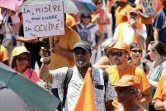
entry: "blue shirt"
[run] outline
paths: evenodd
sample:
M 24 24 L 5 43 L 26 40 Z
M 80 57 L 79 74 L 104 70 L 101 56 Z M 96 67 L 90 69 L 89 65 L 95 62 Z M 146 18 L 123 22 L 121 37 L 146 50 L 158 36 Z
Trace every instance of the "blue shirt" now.
M 165 7 L 158 12 L 156 17 L 153 23 L 153 27 L 155 28 L 159 28 L 159 41 L 161 41 L 165 46 L 166 44 L 166 7 Z

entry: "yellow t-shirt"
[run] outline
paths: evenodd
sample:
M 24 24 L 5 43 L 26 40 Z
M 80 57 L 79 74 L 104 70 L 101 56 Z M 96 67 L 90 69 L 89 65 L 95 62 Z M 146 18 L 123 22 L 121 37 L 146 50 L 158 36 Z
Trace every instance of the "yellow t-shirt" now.
M 7 50 L 6 49 L 4 46 L 0 45 L 0 62 L 4 62 L 9 59 Z
M 166 102 L 166 74 L 165 74 L 161 76 L 159 80 L 157 89 L 156 90 L 155 94 L 153 98 L 152 103 L 156 103 L 154 102 L 159 101 Z M 162 110 L 165 111 L 166 111 L 166 110 Z
M 126 5 L 122 7 L 119 6 L 119 8 L 118 6 L 115 12 L 116 24 L 117 27 L 118 25 L 119 24 L 125 22 L 127 22 L 128 21 L 127 14 L 131 7 L 132 9 L 132 6 L 131 6 L 127 4 L 128 5 Z
M 121 78 L 122 76 L 127 74 L 131 75 L 135 75 L 140 81 L 141 84 L 140 89 L 141 93 L 142 92 L 149 88 L 150 87 L 147 77 L 146 79 L 146 75 L 143 70 L 130 64 L 126 69 L 122 71 L 118 71 L 116 67 L 116 65 L 110 67 L 105 70 L 107 71 L 112 84 L 116 84 Z
M 74 19 L 71 15 L 67 14 L 66 15 L 66 26 L 67 26 L 71 27 L 75 25 L 76 23 Z
M 72 29 L 67 26 L 65 28 L 65 35 L 54 36 L 54 41 L 57 40 L 59 40 L 58 44 L 60 48 L 64 49 L 65 50 L 71 51 L 73 48 L 74 44 L 80 40 L 80 38 L 78 34 Z M 52 70 L 54 70 L 58 68 L 65 67 L 71 67 L 75 65 L 74 60 L 75 59 L 70 59 L 63 56 L 55 53 L 51 53 L 51 57 L 50 68 Z M 52 47 L 52 43 L 53 37 L 51 37 L 50 40 L 50 47 Z

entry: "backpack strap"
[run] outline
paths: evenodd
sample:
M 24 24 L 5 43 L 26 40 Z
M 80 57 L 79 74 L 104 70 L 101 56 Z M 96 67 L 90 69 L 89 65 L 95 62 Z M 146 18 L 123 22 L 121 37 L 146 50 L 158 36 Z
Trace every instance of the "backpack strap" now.
M 108 74 L 104 69 L 103 72 L 103 77 L 105 89 L 105 93 L 104 97 L 106 100 L 106 90 L 108 83 L 109 78 Z
M 31 67 L 29 70 L 28 76 L 29 74 L 29 79 L 31 79 L 33 71 L 33 69 Z
M 68 68 L 68 70 L 66 74 L 66 77 L 64 83 L 64 88 L 63 101 L 63 107 L 65 107 L 66 96 L 67 96 L 68 85 L 72 77 L 73 73 L 73 68 Z
M 146 64 L 147 63 L 143 62 L 143 69 L 146 75 L 147 70 L 146 72 Z
M 89 30 L 95 26 L 97 25 L 94 24 L 90 26 L 87 28 Z
M 82 29 L 81 24 L 76 25 L 78 26 L 79 30 L 82 30 L 83 28 Z

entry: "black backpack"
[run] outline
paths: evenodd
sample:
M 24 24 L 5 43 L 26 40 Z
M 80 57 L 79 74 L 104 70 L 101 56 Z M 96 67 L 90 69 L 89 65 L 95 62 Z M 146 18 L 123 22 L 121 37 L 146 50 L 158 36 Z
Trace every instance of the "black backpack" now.
M 73 68 L 69 68 L 67 72 L 66 77 L 64 83 L 64 89 L 63 100 L 62 104 L 63 102 L 63 107 L 65 107 L 66 96 L 67 96 L 68 85 L 72 77 L 73 73 Z M 104 69 L 103 72 L 103 77 L 105 89 L 105 93 L 106 91 L 106 87 L 108 83 L 108 78 L 109 78 L 108 74 Z

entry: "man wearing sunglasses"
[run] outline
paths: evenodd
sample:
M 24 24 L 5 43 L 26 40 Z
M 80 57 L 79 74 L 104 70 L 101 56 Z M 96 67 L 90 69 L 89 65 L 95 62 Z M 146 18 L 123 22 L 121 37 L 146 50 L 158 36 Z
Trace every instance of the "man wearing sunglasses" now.
M 128 44 L 130 44 L 132 42 L 138 42 L 140 43 L 142 47 L 144 47 L 144 43 L 146 39 L 147 33 L 146 34 L 146 29 L 145 25 L 138 22 L 138 10 L 135 8 L 131 8 L 127 14 L 127 17 L 128 21 L 126 22 L 121 23 L 116 27 L 114 35 L 114 39 L 120 41 L 124 41 Z
M 118 83 L 113 85 L 115 89 L 115 90 L 117 93 L 117 98 L 118 102 L 122 105 L 119 105 L 118 110 L 119 111 L 145 111 L 145 109 L 141 106 L 138 104 L 136 100 L 140 98 L 140 93 L 139 88 L 140 90 L 141 85 L 138 78 L 136 76 L 130 75 L 124 75 L 118 82 Z
M 92 81 L 94 89 L 94 92 L 96 100 L 96 104 L 98 111 L 105 111 L 105 107 L 107 111 L 113 111 L 112 101 L 113 99 L 116 95 L 114 88 L 112 87 L 108 77 L 106 88 L 105 90 L 105 85 L 103 81 L 105 81 L 103 77 L 103 70 L 99 69 L 96 67 L 91 66 L 90 60 L 91 54 L 91 47 L 87 42 L 83 41 L 79 41 L 74 45 L 73 52 L 73 56 L 76 64 L 77 65 L 72 68 L 72 76 L 68 84 L 66 99 L 65 104 L 65 111 L 69 111 L 73 110 L 75 106 L 81 89 L 84 79 L 86 73 L 89 67 L 92 67 L 92 74 L 91 72 Z M 46 56 L 49 55 L 44 51 L 46 50 L 42 48 L 41 52 L 41 56 L 44 58 L 44 61 L 41 67 L 40 72 L 40 78 L 48 82 L 52 83 L 53 88 L 58 88 L 59 95 L 62 101 L 63 95 L 65 82 L 66 74 L 68 74 L 69 68 L 67 67 L 60 68 L 55 70 L 50 70 L 49 72 L 49 67 L 50 57 Z M 59 63 L 54 63 L 57 64 Z
M 147 104 L 151 99 L 151 97 L 150 86 L 146 77 L 146 75 L 143 70 L 130 64 L 128 61 L 129 56 L 130 52 L 130 49 L 128 44 L 122 41 L 118 41 L 113 47 L 109 49 L 110 51 L 110 55 L 112 55 L 113 59 L 115 65 L 111 66 L 105 70 L 108 72 L 110 79 L 112 83 L 112 84 L 116 84 L 121 78 L 122 76 L 127 74 L 134 75 L 139 79 L 140 83 L 141 84 L 140 89 L 142 96 L 138 101 L 137 99 L 138 104 L 143 106 Z

